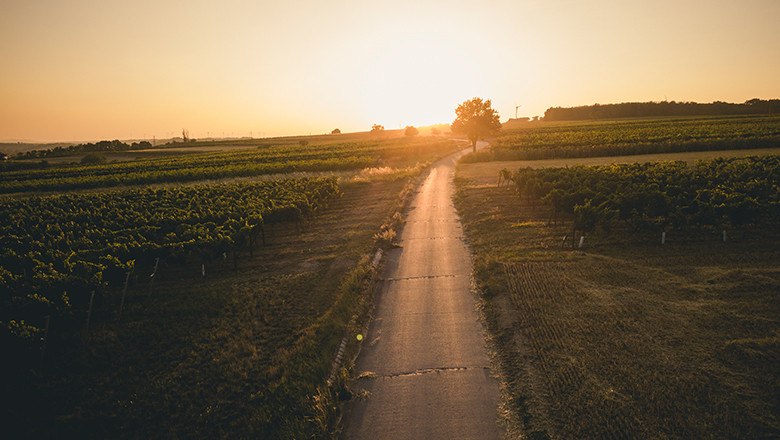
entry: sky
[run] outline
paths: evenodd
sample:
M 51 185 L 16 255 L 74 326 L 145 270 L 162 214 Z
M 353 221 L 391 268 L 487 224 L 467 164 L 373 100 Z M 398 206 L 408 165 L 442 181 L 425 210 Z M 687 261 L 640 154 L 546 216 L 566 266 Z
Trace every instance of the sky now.
M 473 97 L 489 98 L 503 119 L 518 116 L 543 115 L 547 107 L 643 101 L 743 102 L 751 98 L 780 99 L 780 0 L 590 0 L 436 1 L 316 0 L 254 1 L 149 0 L 0 0 L 0 141 L 72 141 L 177 137 L 185 127 L 192 137 L 257 137 L 369 130 L 374 122 L 389 128 L 452 122 L 457 104 Z

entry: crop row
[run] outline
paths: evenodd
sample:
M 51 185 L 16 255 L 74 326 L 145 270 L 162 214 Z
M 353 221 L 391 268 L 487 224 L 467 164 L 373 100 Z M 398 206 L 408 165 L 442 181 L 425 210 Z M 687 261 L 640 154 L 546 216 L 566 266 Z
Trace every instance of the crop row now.
M 43 169 L 8 171 L 0 172 L 0 193 L 9 193 L 33 191 L 50 191 L 175 182 L 184 182 L 296 172 L 342 171 L 377 166 L 389 158 L 409 157 L 423 149 L 434 151 L 451 149 L 451 141 L 409 140 L 397 140 L 334 144 L 314 146 L 302 145 L 266 146 L 257 148 L 215 152 L 182 154 L 171 157 L 87 166 L 81 165 L 60 166 Z
M 742 158 L 717 159 L 689 164 L 682 162 L 669 162 L 582 167 L 534 169 L 528 168 L 518 170 L 509 177 L 522 199 L 534 204 L 541 202 L 550 206 L 551 221 L 566 216 L 574 219 L 574 230 L 590 231 L 599 226 L 607 230 L 618 220 L 636 229 L 649 227 L 683 229 L 693 227 L 713 227 L 753 225 L 777 225 L 780 220 L 780 155 Z
M 252 250 L 258 240 L 266 239 L 263 225 L 307 219 L 340 192 L 336 178 L 315 178 L 205 185 L 201 184 L 168 188 L 123 190 L 110 192 L 56 195 L 4 201 L 0 203 L 0 294 L 4 311 L 0 318 L 11 332 L 31 333 L 7 324 L 13 322 L 39 323 L 44 315 L 69 314 L 72 308 L 84 309 L 93 291 L 100 295 L 121 284 L 126 274 L 138 266 L 150 267 L 155 259 L 197 259 L 202 263 L 241 250 Z
M 507 132 L 496 140 L 491 159 L 500 160 L 525 160 L 645 154 L 726 149 L 772 147 L 780 145 L 780 116 L 757 116 L 750 117 L 644 120 L 544 124 Z

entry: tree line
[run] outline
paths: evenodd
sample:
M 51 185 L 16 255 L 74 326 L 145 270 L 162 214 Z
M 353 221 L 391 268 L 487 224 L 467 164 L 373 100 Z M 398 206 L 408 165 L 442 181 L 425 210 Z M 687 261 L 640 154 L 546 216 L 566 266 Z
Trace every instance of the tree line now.
M 151 148 L 152 144 L 147 141 L 133 142 L 129 144 L 118 140 L 104 140 L 94 143 L 85 143 L 68 146 L 59 146 L 49 149 L 33 150 L 19 153 L 14 157 L 20 159 L 31 159 L 68 156 L 75 154 L 91 152 L 110 152 L 136 150 Z
M 710 103 L 682 102 L 669 101 L 655 102 L 634 102 L 611 104 L 598 104 L 565 108 L 561 107 L 553 107 L 546 110 L 543 120 L 550 121 L 622 118 L 639 117 L 697 116 L 734 115 L 780 114 L 780 99 L 763 100 L 755 98 L 740 104 L 717 101 Z

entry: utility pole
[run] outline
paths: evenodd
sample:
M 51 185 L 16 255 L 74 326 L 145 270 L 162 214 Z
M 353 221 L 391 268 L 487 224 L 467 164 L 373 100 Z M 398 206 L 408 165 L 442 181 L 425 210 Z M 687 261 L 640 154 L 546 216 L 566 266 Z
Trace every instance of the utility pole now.
M 516 105 L 515 108 L 515 119 L 519 118 L 518 117 L 518 110 L 520 106 L 521 108 L 521 105 Z

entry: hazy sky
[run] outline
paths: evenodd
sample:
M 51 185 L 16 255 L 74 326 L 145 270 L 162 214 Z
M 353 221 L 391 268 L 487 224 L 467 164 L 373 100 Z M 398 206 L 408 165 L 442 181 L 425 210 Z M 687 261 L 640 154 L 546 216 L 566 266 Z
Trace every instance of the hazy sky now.
M 567 1 L 563 0 L 461 1 L 288 0 L 284 1 L 44 0 L 0 0 L 0 140 L 84 140 L 168 137 L 188 128 L 192 137 L 300 134 L 368 130 L 374 122 L 390 128 L 452 121 L 456 104 L 475 96 L 492 99 L 503 120 L 513 115 L 517 104 L 521 115 L 541 115 L 547 107 L 648 100 L 733 101 L 780 96 L 780 0 L 617 0 Z

